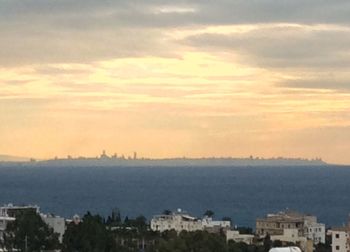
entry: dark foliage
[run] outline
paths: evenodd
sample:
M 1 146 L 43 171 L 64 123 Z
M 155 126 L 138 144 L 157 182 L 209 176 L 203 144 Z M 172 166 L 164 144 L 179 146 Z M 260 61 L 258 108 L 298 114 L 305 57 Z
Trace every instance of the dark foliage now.
M 23 212 L 17 215 L 15 221 L 8 224 L 4 237 L 4 244 L 7 249 L 11 251 L 14 249 L 18 249 L 21 251 L 26 251 L 30 252 L 33 251 L 50 250 L 59 249 L 60 245 L 59 246 L 58 234 L 54 233 L 52 229 L 48 227 L 48 226 L 37 213 L 30 211 L 28 212 Z
M 92 215 L 88 212 L 83 218 L 81 222 L 77 224 L 73 222 L 69 224 L 63 238 L 63 252 L 110 252 L 117 251 L 116 244 L 112 235 L 107 229 L 104 223 L 103 218 L 98 215 Z

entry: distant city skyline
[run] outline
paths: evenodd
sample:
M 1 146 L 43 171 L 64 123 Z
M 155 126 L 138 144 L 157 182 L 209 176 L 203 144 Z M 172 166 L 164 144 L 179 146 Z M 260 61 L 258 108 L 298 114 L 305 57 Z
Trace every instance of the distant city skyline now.
M 196 157 L 183 155 L 183 156 L 156 157 L 139 155 L 137 151 L 130 153 L 120 153 L 112 152 L 108 153 L 106 150 L 102 150 L 99 154 L 91 155 L 92 156 L 77 155 L 75 156 L 71 154 L 67 154 L 66 156 L 58 156 L 56 155 L 52 157 L 42 159 L 38 159 L 34 157 L 22 157 L 11 155 L 4 155 L 0 154 L 0 161 L 34 161 L 57 160 L 70 160 L 76 159 L 74 160 L 83 159 L 114 159 L 137 160 L 146 160 L 175 159 L 241 159 L 262 160 L 267 159 L 265 160 L 272 159 L 293 159 L 323 161 L 322 157 L 308 157 L 308 158 L 288 156 L 277 156 L 263 157 L 251 155 L 247 156 L 200 156 Z
M 57 156 L 92 156 L 104 149 L 119 153 L 132 153 L 136 150 L 144 156 L 160 158 L 185 156 L 194 157 L 226 156 L 245 157 L 252 155 L 266 158 L 279 156 L 308 158 L 321 157 L 329 163 L 350 164 L 350 45 L 350 2 L 342 0 L 327 1 L 273 0 L 251 1 L 238 0 L 198 1 L 144 1 L 128 0 L 106 1 L 65 0 L 60 1 L 8 0 L 0 1 L 0 48 L 0 154 L 47 159 Z

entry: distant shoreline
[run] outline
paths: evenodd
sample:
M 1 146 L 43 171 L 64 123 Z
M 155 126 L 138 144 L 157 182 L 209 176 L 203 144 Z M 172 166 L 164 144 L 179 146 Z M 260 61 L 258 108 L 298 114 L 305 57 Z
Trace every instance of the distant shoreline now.
M 280 167 L 293 166 L 332 166 L 320 159 L 311 159 L 313 160 L 297 158 L 272 158 L 266 159 L 249 157 L 251 158 L 172 158 L 160 159 L 132 158 L 134 159 L 128 158 L 129 159 L 114 157 L 102 156 L 98 158 L 87 158 L 83 157 L 75 158 L 56 159 L 37 161 L 36 160 L 16 162 L 0 162 L 0 166 L 7 165 L 14 166 L 12 165 L 17 165 L 29 167 L 39 167 L 43 166 L 48 167 L 52 166 L 59 167 L 71 166 L 72 167 L 91 167 L 95 166 L 102 167 L 132 167 L 130 166 L 139 167 L 203 167 L 207 166 L 216 167 L 244 167 L 248 166 L 257 167 L 275 167 L 282 166 Z

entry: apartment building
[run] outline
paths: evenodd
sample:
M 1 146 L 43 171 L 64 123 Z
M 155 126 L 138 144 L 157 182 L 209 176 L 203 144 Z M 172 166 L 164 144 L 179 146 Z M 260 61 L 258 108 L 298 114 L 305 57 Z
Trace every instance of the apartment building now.
M 317 222 L 317 217 L 300 213 L 293 211 L 289 210 L 285 211 L 272 214 L 268 214 L 265 218 L 258 218 L 256 221 L 256 234 L 262 238 L 268 234 L 272 236 L 279 236 L 283 235 L 286 229 L 290 229 L 297 230 L 298 237 L 304 237 L 309 240 L 312 240 L 314 244 L 321 243 L 325 243 L 325 225 Z
M 176 210 L 178 211 L 168 214 L 158 215 L 154 216 L 151 220 L 151 230 L 156 231 L 163 232 L 169 230 L 175 230 L 176 232 L 187 231 L 192 231 L 203 230 L 202 220 L 192 216 L 186 213 L 181 211 L 181 209 Z

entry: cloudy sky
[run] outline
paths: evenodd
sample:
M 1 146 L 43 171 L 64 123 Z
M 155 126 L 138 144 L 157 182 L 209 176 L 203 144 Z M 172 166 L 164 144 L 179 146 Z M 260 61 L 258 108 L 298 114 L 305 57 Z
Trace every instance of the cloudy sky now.
M 146 157 L 201 156 L 234 156 L 243 157 L 251 155 L 263 157 L 279 156 L 312 158 L 320 157 L 331 163 L 350 163 L 350 0 L 344 0 L 216 0 L 179 1 L 157 0 L 0 0 L 0 153 L 39 158 L 72 155 L 96 156 L 103 148 L 108 152 L 128 155 L 135 151 Z

